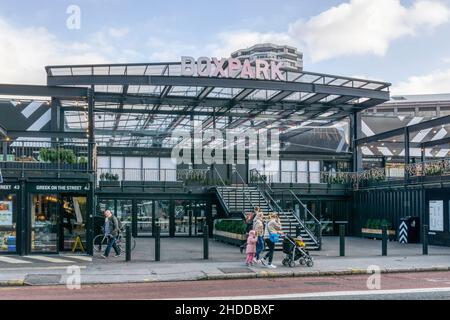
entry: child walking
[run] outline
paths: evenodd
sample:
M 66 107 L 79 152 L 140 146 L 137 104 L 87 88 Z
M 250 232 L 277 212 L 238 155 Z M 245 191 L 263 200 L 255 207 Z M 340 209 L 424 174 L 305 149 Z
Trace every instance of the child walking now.
M 247 240 L 246 255 L 247 253 L 246 265 L 249 266 L 253 265 L 256 252 L 256 244 L 258 240 L 256 236 L 256 232 L 253 230 L 252 229 L 249 233 L 249 235 Z

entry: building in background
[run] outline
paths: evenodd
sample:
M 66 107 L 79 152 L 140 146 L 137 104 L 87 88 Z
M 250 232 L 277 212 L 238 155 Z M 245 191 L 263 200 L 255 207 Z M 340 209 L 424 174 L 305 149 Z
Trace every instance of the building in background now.
M 294 71 L 298 72 L 303 70 L 303 53 L 298 51 L 298 49 L 294 47 L 285 45 L 277 45 L 270 43 L 266 43 L 262 44 L 257 44 L 251 47 L 245 49 L 241 49 L 234 52 L 230 55 L 234 58 L 237 58 L 243 61 L 248 58 L 253 64 L 257 59 L 260 60 L 282 62 L 286 71 Z

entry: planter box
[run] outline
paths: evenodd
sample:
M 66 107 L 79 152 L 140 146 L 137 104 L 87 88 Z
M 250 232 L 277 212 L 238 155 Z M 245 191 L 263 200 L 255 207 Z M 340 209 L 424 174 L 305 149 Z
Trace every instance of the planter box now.
M 362 237 L 368 238 L 381 239 L 382 239 L 382 229 L 372 229 L 362 228 L 361 233 L 362 231 Z M 387 230 L 387 235 L 389 240 L 395 240 L 396 238 L 396 231 L 394 230 Z
M 227 232 L 222 231 L 214 230 L 213 234 L 215 239 L 218 241 L 234 245 L 239 246 L 245 241 L 246 241 L 246 235 L 238 234 Z
M 100 187 L 120 187 L 120 181 L 100 181 L 99 183 Z

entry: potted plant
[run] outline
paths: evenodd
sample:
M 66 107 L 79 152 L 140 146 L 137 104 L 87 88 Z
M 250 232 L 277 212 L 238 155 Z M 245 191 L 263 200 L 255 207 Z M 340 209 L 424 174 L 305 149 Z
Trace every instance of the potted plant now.
M 108 172 L 100 174 L 100 186 L 107 187 L 120 187 L 119 176 L 118 174 L 114 174 Z
M 387 227 L 387 231 L 388 239 L 391 240 L 395 240 L 396 232 L 393 228 L 393 227 L 392 223 L 388 220 L 384 219 L 368 219 L 361 231 L 363 237 L 375 239 L 381 239 L 382 237 L 382 227 L 385 226 Z

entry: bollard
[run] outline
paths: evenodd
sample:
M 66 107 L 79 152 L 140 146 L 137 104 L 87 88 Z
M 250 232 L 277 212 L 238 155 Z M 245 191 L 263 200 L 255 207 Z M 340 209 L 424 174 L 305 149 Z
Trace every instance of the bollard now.
M 428 239 L 429 229 L 428 225 L 424 225 L 423 228 L 423 241 L 422 239 L 423 247 L 423 255 L 428 255 Z
M 339 226 L 340 244 L 340 256 L 343 257 L 345 256 L 345 225 L 341 225 Z
M 203 246 L 204 260 L 208 260 L 209 258 L 209 228 L 206 222 L 203 229 Z
M 382 227 L 382 256 L 387 256 L 387 244 L 388 240 L 387 233 L 387 227 L 388 226 L 384 225 Z
M 321 250 L 322 246 L 322 227 L 321 223 L 317 223 L 316 226 L 316 231 L 318 243 L 318 250 Z
M 159 262 L 160 260 L 160 247 L 161 243 L 160 238 L 161 228 L 159 224 L 159 222 L 156 226 L 155 243 L 155 261 Z
M 132 226 L 128 225 L 126 227 L 126 260 L 127 262 L 131 261 L 131 227 Z

